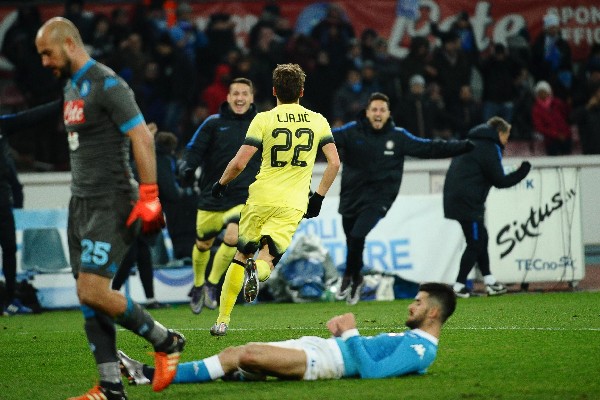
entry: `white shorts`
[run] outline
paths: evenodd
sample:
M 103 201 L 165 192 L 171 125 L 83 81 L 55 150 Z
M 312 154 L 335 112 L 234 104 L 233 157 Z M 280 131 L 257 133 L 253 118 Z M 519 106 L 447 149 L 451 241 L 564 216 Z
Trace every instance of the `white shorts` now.
M 268 343 L 269 345 L 287 348 L 303 350 L 307 355 L 306 371 L 302 380 L 340 379 L 344 376 L 345 369 L 342 354 L 337 344 L 336 340 L 332 338 L 326 339 L 314 336 L 304 336 L 298 339 Z

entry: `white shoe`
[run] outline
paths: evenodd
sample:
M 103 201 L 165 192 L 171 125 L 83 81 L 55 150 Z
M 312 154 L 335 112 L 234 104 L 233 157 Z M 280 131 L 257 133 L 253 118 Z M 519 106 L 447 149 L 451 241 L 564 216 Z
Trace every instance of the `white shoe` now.
M 147 385 L 151 383 L 150 379 L 147 378 L 143 373 L 143 363 L 142 363 L 127 356 L 125 353 L 118 349 L 117 355 L 118 355 L 120 369 L 122 375 L 126 377 L 130 385 Z
M 489 285 L 490 284 L 486 285 L 486 290 L 488 295 L 491 296 L 495 295 L 499 295 L 507 293 L 507 288 L 501 283 L 497 282 L 497 283 Z

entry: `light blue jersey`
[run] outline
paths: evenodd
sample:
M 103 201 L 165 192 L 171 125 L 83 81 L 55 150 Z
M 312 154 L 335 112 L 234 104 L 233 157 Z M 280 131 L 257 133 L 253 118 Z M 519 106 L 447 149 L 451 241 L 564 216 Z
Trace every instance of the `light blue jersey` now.
M 438 343 L 437 338 L 419 329 L 415 329 L 401 333 L 381 334 L 373 337 L 357 336 L 352 336 L 346 339 L 336 338 L 338 344 L 342 353 L 345 369 L 344 377 L 379 378 L 395 377 L 408 374 L 423 374 L 436 358 Z

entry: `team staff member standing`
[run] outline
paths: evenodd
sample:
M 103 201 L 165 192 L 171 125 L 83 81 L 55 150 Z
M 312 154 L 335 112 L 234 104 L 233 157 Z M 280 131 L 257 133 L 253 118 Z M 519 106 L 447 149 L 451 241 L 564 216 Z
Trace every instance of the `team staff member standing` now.
M 127 398 L 121 380 L 117 355 L 115 322 L 143 337 L 154 346 L 157 374 L 154 378 L 153 389 L 158 392 L 168 386 L 173 378 L 185 340 L 179 333 L 166 329 L 138 304 L 110 288 L 110 282 L 141 225 L 142 230 L 149 233 L 160 229 L 164 224 L 156 180 L 156 168 L 153 138 L 134 99 L 133 93 L 123 80 L 107 67 L 91 59 L 84 47 L 80 34 L 72 22 L 62 17 L 49 19 L 38 31 L 35 43 L 44 67 L 51 69 L 55 77 L 68 79 L 64 89 L 64 120 L 69 142 L 72 180 L 67 232 L 71 263 L 76 281 L 78 296 L 85 321 L 85 331 L 96 362 L 99 375 L 99 384 L 77 399 L 101 398 L 110 400 Z M 131 143 L 140 180 L 139 199 L 135 192 L 137 187 L 129 165 L 129 141 Z
M 399 193 L 403 171 L 405 155 L 423 158 L 443 158 L 457 155 L 469 151 L 473 146 L 469 141 L 449 141 L 418 138 L 402 128 L 396 127 L 390 116 L 390 104 L 388 96 L 381 93 L 373 93 L 369 99 L 366 110 L 359 116 L 358 120 L 333 130 L 335 142 L 340 151 L 344 166 L 342 173 L 339 212 L 342 216 L 342 223 L 346 238 L 347 252 L 346 267 L 339 290 L 335 295 L 338 300 L 346 300 L 348 304 L 353 305 L 359 301 L 363 282 L 361 271 L 363 264 L 363 254 L 366 236 L 386 214 Z
M 468 298 L 470 294 L 466 287 L 468 274 L 476 263 L 482 274 L 488 295 L 497 295 L 506 293 L 507 289 L 503 284 L 499 283 L 491 273 L 488 251 L 488 234 L 484 222 L 485 202 L 491 187 L 505 188 L 513 186 L 526 177 L 531 167 L 530 162 L 523 162 L 517 170 L 505 175 L 502 163 L 502 151 L 510 136 L 511 124 L 499 117 L 492 117 L 487 123 L 476 126 L 470 130 L 467 136 L 475 145 L 474 150 L 467 154 L 462 155 L 453 159 L 447 172 L 444 187 L 443 195 L 444 213 L 446 218 L 456 220 L 460 223 L 467 245 L 461 258 L 459 271 L 454 288 L 456 295 L 463 298 Z
M 221 199 L 214 198 L 211 193 L 212 187 L 220 178 L 228 163 L 243 143 L 250 123 L 256 114 L 256 108 L 253 102 L 253 84 L 249 79 L 237 78 L 230 83 L 226 102 L 221 105 L 220 112 L 209 117 L 200 125 L 187 146 L 180 169 L 182 181 L 189 185 L 195 178 L 195 170 L 201 166 L 201 173 L 198 183 L 200 191 L 196 224 L 197 238 L 192 253 L 194 277 L 194 285 L 190 293 L 191 297 L 190 305 L 193 313 L 199 314 L 205 304 L 208 309 L 215 309 L 217 305 L 217 285 L 233 258 L 236 250 L 240 212 L 248 196 L 248 187 L 254 180 L 260 166 L 259 156 L 252 157 L 246 168 L 228 188 L 228 195 Z M 224 240 L 216 252 L 208 279 L 205 284 L 205 275 L 210 256 L 210 250 L 216 237 L 225 228 Z
M 299 101 L 304 92 L 305 73 L 298 64 L 280 64 L 273 70 L 273 94 L 277 99 L 277 106 L 269 111 L 259 113 L 251 122 L 244 142 L 233 159 L 228 164 L 222 176 L 213 187 L 213 196 L 220 197 L 228 195 L 227 185 L 240 174 L 258 150 L 262 158 L 260 171 L 249 188 L 249 195 L 241 214 L 237 251 L 225 277 L 218 318 L 210 333 L 221 337 L 226 334 L 232 310 L 243 283 L 245 301 L 250 302 L 256 298 L 259 288 L 259 281 L 267 280 L 272 270 L 286 250 L 303 216 L 310 218 L 319 214 L 323 198 L 332 184 L 339 169 L 340 162 L 329 124 L 322 115 L 300 106 Z M 309 197 L 310 184 L 316 156 L 320 148 L 328 161 L 317 190 Z M 252 258 L 258 250 L 258 258 Z
M 16 239 L 16 227 L 12 208 L 23 208 L 23 189 L 17 175 L 15 164 L 10 152 L 7 136 L 17 131 L 34 125 L 50 117 L 57 118 L 61 110 L 61 99 L 14 114 L 7 114 L 0 116 L 0 247 L 2 255 L 1 262 L 4 277 L 6 293 L 4 304 L 0 303 L 0 317 L 4 314 L 11 315 L 32 313 L 32 309 L 23 305 L 16 295 L 16 273 L 17 265 L 16 254 L 17 250 Z

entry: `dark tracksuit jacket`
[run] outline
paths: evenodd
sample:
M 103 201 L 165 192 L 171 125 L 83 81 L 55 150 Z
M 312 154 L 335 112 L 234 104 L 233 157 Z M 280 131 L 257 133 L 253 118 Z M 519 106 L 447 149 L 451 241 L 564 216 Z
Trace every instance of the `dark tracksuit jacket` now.
M 452 160 L 445 179 L 443 201 L 445 218 L 461 221 L 484 221 L 485 201 L 492 186 L 499 188 L 506 188 L 515 185 L 527 175 L 529 169 L 522 166 L 518 170 L 505 175 L 502 163 L 502 153 L 503 147 L 499 140 L 498 131 L 486 124 L 481 124 L 471 129 L 466 137 L 475 144 L 475 148 L 470 152 L 457 157 Z
M 343 163 L 339 211 L 343 217 L 352 217 L 369 208 L 378 208 L 385 215 L 398 195 L 401 183 L 405 156 L 412 156 L 420 158 L 443 158 L 457 155 L 469 150 L 472 146 L 466 141 L 455 141 L 434 140 L 419 138 L 402 128 L 396 127 L 391 117 L 381 130 L 374 130 L 363 111 L 357 121 L 349 123 L 332 131 L 336 145 L 340 151 Z
M 235 155 L 243 143 L 251 121 L 257 113 L 254 104 L 244 115 L 237 115 L 230 108 L 226 101 L 221 105 L 219 114 L 210 115 L 199 127 L 188 144 L 183 159 L 189 167 L 194 168 L 201 167 L 201 173 L 198 184 L 200 191 L 198 209 L 209 211 L 223 211 L 246 202 L 248 195 L 248 186 L 254 181 L 260 167 L 260 151 L 255 154 L 241 174 L 228 184 L 227 195 L 218 199 L 211 196 L 212 185 L 219 180 L 228 163 Z

